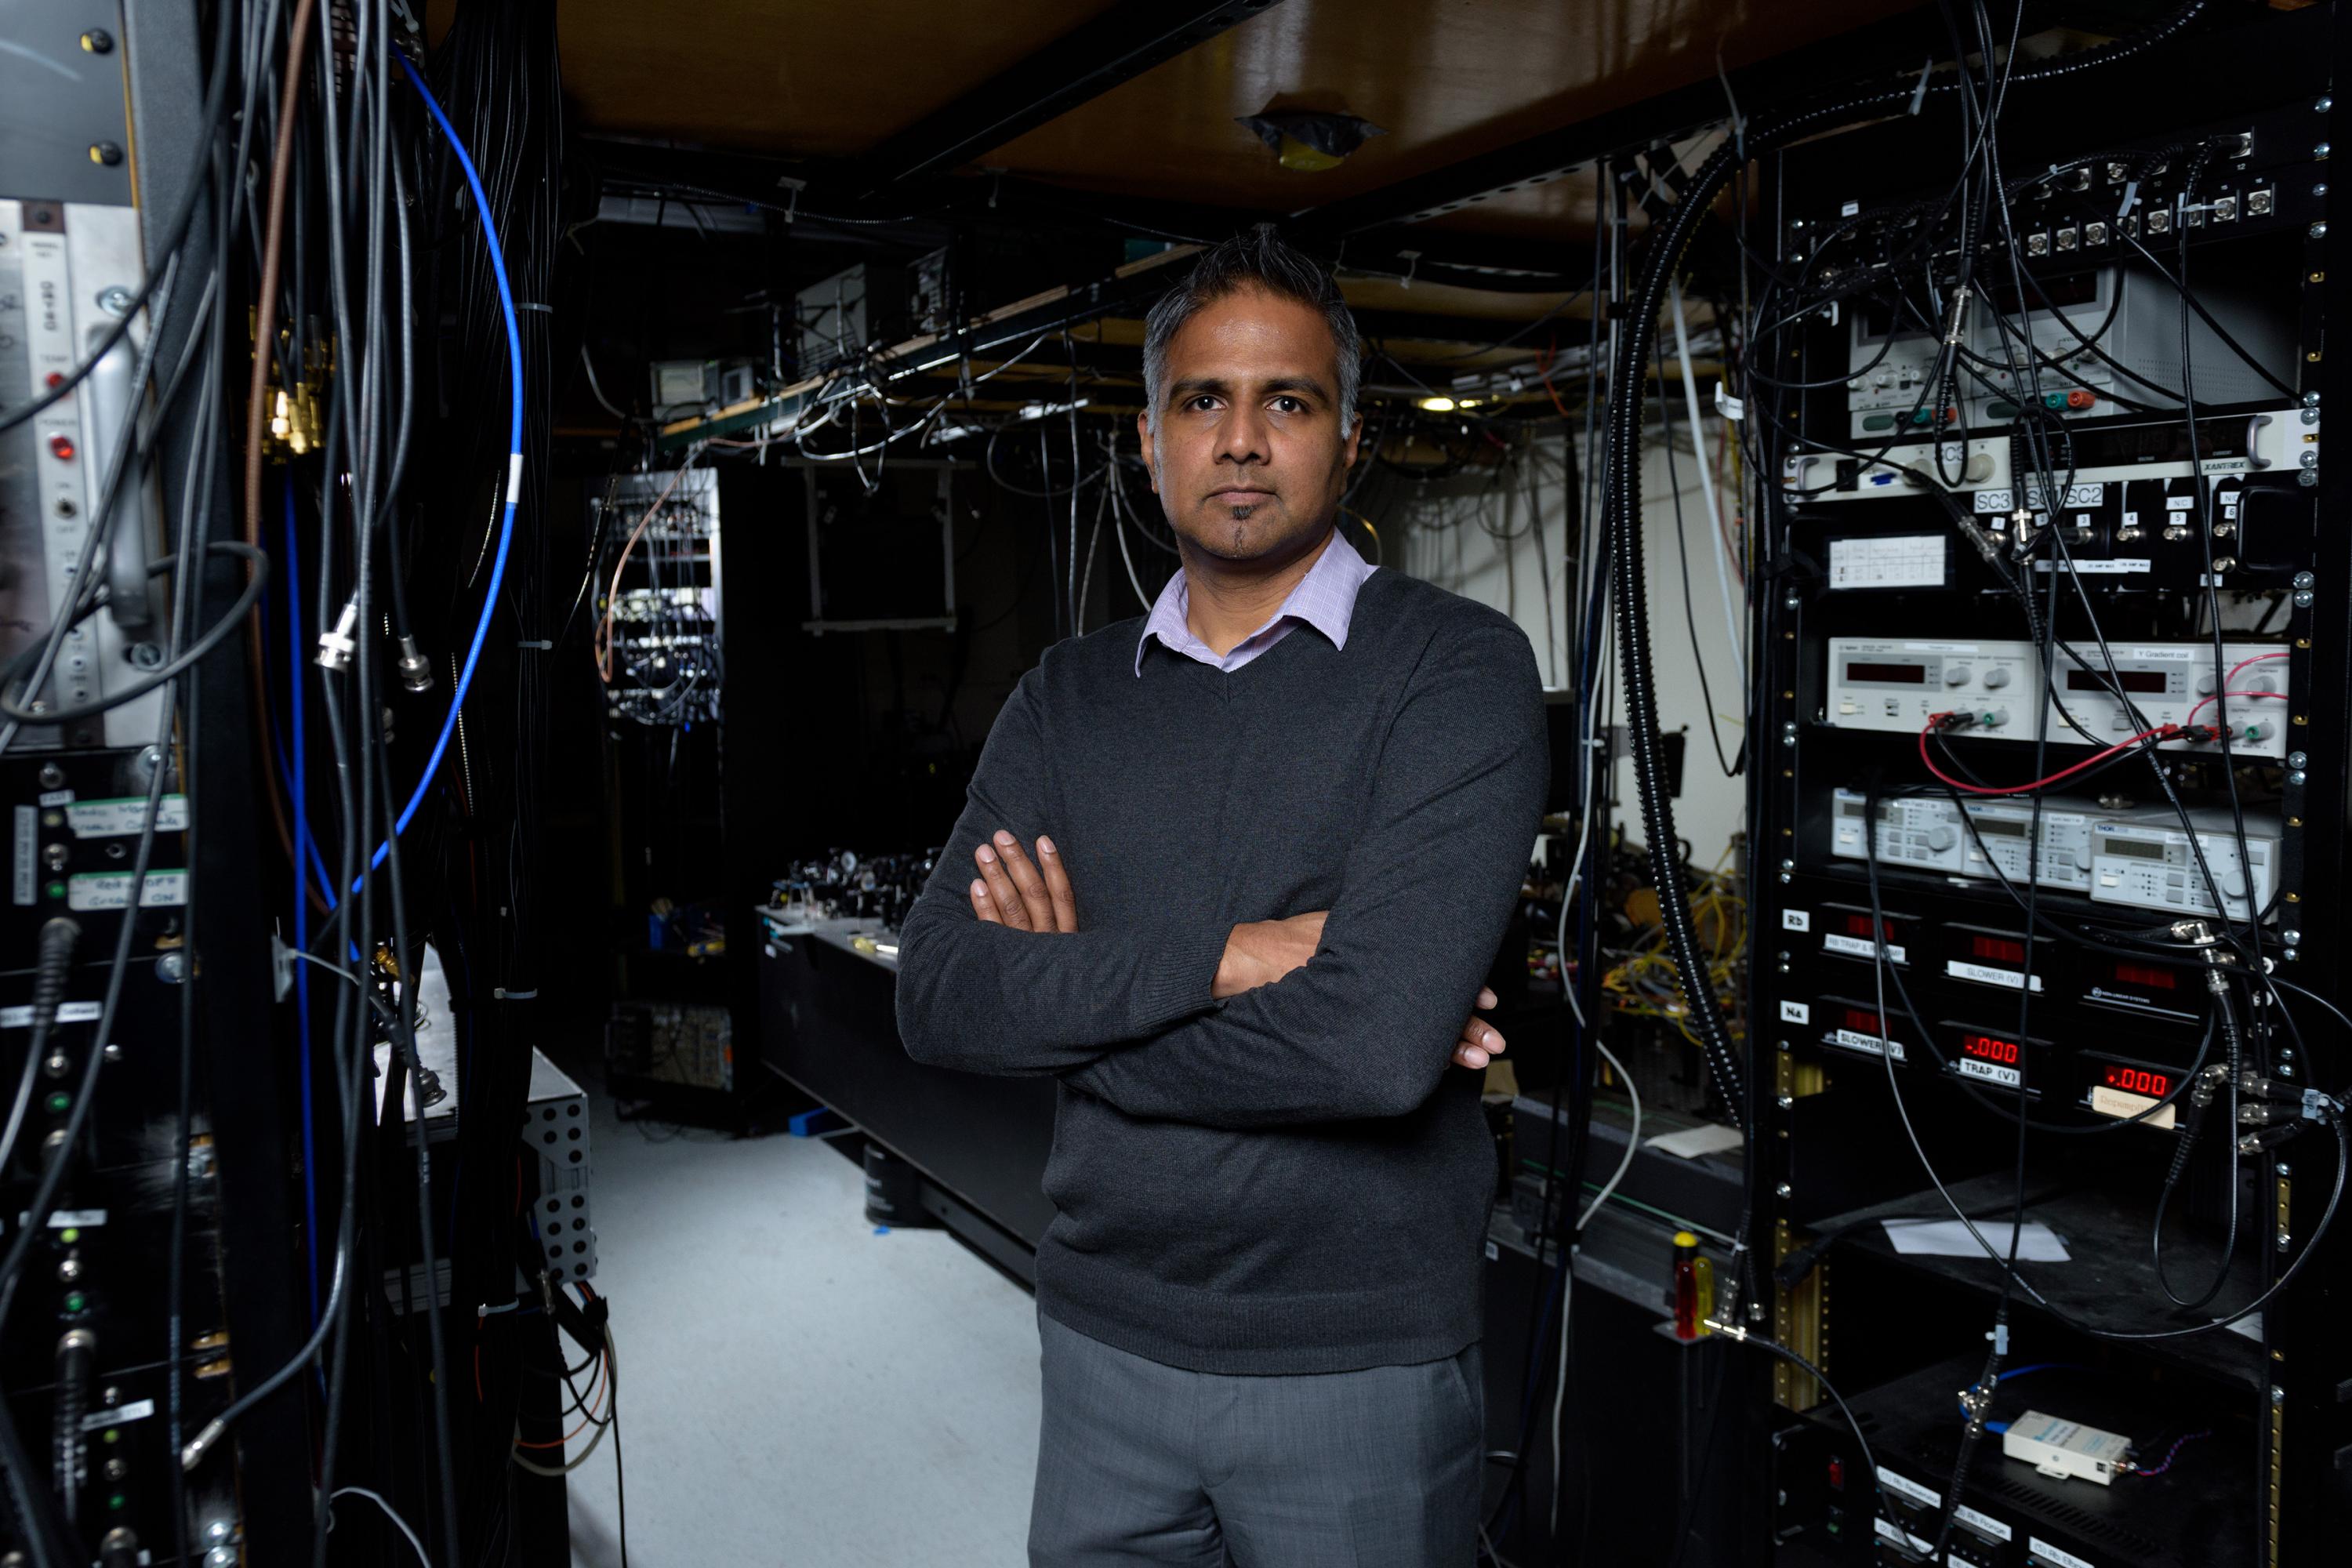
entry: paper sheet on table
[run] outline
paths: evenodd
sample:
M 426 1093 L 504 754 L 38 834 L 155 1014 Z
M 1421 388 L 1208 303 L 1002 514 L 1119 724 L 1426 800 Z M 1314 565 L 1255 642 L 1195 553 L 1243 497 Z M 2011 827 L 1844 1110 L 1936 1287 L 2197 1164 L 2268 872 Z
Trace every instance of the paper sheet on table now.
M 1988 1258 L 1985 1248 L 1958 1220 L 1927 1221 L 1889 1219 L 1883 1222 L 1890 1242 L 1899 1255 Z M 2042 1262 L 2066 1262 L 2072 1259 L 2062 1239 L 2042 1222 L 2027 1222 L 2018 1238 L 2019 1261 Z M 2011 1239 L 2011 1226 L 1996 1222 L 1977 1222 L 1976 1231 L 2006 1258 Z
M 1657 1136 L 1645 1140 L 1645 1146 L 1685 1160 L 1740 1148 L 1744 1145 L 1744 1136 L 1738 1129 L 1712 1123 L 1708 1123 Z

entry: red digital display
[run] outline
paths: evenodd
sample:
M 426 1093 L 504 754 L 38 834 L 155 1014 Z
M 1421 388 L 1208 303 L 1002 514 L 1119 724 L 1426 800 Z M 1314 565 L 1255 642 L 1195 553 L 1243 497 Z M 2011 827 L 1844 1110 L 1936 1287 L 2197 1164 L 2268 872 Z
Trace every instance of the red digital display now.
M 1866 1009 L 1849 1007 L 1844 1010 L 1844 1025 L 1847 1028 L 1876 1037 L 1884 1037 L 1885 1032 L 1882 1021 L 1877 1015 Z
M 1872 921 L 1866 914 L 1847 914 L 1845 918 L 1846 934 L 1867 939 L 1872 935 Z M 1891 921 L 1881 921 L 1881 931 L 1885 940 L 1891 942 L 1895 939 L 1896 933 Z
M 2178 976 L 2172 969 L 2118 961 L 2114 967 L 2116 983 L 2168 991 L 2177 989 Z
M 2149 1098 L 2161 1099 L 2169 1094 L 2173 1080 L 2166 1074 L 2146 1069 L 2117 1065 L 2105 1067 L 2102 1079 L 2106 1087 Z
M 2023 963 L 2025 956 L 2024 947 L 2021 942 L 1990 936 L 1976 935 L 1971 937 L 1971 951 L 1974 957 L 2014 963 Z
M 1966 1055 L 1988 1061 L 2012 1066 L 2020 1061 L 2021 1051 L 2017 1042 L 1986 1035 L 1970 1033 L 1961 1036 L 1961 1048 Z

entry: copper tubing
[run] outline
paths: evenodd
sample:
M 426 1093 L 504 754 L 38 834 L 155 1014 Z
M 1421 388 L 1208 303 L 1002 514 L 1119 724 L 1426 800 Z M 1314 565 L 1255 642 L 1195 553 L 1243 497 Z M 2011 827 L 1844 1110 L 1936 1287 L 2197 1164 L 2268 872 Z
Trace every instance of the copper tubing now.
M 286 197 L 291 163 L 291 146 L 315 0 L 299 0 L 293 16 L 273 148 L 248 394 L 244 480 L 244 535 L 247 544 L 260 549 L 264 441 L 267 426 L 268 366 L 274 351 Z M 276 775 L 265 754 L 259 767 L 278 839 L 313 905 L 324 913 L 325 900 L 305 878 Z M 252 691 L 257 719 L 268 711 L 262 611 L 257 601 L 250 618 L 248 643 Z M 299 700 L 299 669 L 296 678 L 296 700 Z

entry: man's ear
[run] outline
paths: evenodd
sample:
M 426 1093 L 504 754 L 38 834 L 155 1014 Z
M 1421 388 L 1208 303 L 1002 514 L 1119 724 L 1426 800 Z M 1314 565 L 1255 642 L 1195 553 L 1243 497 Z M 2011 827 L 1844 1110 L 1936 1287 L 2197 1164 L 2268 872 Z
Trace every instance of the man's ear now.
M 1142 456 L 1150 489 L 1155 495 L 1159 492 L 1154 445 L 1149 412 L 1138 412 L 1137 427 Z

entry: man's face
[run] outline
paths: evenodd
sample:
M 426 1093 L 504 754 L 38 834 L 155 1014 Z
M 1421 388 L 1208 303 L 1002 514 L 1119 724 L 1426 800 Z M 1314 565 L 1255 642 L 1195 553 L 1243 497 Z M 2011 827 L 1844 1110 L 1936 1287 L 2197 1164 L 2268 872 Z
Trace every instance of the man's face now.
M 1176 533 L 1190 546 L 1224 562 L 1280 563 L 1320 541 L 1334 521 L 1358 447 L 1360 426 L 1343 439 L 1339 431 L 1337 344 L 1321 312 L 1303 303 L 1248 287 L 1208 304 L 1184 323 L 1170 344 L 1158 419 L 1139 415 L 1139 429 L 1150 459 L 1152 485 Z

